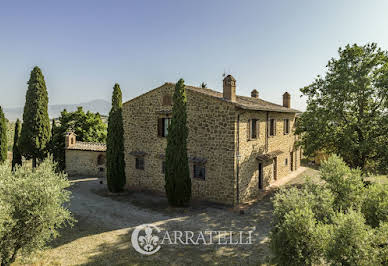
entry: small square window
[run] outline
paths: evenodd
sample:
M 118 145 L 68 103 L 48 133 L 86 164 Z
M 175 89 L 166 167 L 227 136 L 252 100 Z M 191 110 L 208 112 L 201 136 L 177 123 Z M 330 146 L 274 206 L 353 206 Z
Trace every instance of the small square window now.
M 195 164 L 193 166 L 193 177 L 196 178 L 200 179 L 205 180 L 206 170 L 205 172 L 205 167 L 203 165 Z
M 144 170 L 144 158 L 140 157 L 136 158 L 136 163 L 135 165 L 136 169 Z

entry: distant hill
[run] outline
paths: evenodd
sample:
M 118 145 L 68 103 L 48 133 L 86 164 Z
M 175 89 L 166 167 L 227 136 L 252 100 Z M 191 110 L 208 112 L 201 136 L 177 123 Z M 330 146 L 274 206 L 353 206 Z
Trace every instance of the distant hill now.
M 59 117 L 61 112 L 65 109 L 68 111 L 76 111 L 77 107 L 82 106 L 84 111 L 90 111 L 95 113 L 99 113 L 104 116 L 108 115 L 110 110 L 111 106 L 110 102 L 103 100 L 94 100 L 89 102 L 76 104 L 51 105 L 50 104 L 48 108 L 49 118 L 55 118 Z M 16 121 L 17 117 L 18 118 L 22 119 L 23 113 L 23 107 L 18 107 L 14 108 L 4 108 L 4 112 L 7 119 L 11 121 Z

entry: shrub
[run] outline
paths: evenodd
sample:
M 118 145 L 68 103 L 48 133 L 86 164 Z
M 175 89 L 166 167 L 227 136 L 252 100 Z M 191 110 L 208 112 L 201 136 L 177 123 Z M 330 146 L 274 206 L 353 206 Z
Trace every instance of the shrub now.
M 365 220 L 362 214 L 351 209 L 346 213 L 338 212 L 333 218 L 332 236 L 327 249 L 326 256 L 326 261 L 336 265 L 377 265 L 378 261 L 378 251 L 374 247 L 374 230 L 365 224 Z
M 318 224 L 311 209 L 307 207 L 303 207 L 292 210 L 285 215 L 283 222 L 278 224 L 276 227 L 275 233 L 271 234 L 272 249 L 277 256 L 276 259 L 280 265 L 311 265 L 319 262 L 325 249 L 326 243 L 328 238 L 326 228 L 323 224 Z
M 375 234 L 375 238 L 374 243 L 378 250 L 378 254 L 379 262 L 383 265 L 388 265 L 388 222 L 387 222 L 379 224 L 381 225 L 376 229 Z
M 388 186 L 380 184 L 374 184 L 369 186 L 366 190 L 366 194 L 365 199 L 362 206 L 362 211 L 366 219 L 367 224 L 373 227 L 377 227 L 382 222 L 388 222 Z
M 338 156 L 332 156 L 322 165 L 321 176 L 326 182 L 322 184 L 314 184 L 309 181 L 299 189 L 294 187 L 282 189 L 273 197 L 274 215 L 274 226 L 271 233 L 271 246 L 276 256 L 275 260 L 282 265 L 309 265 L 317 263 L 326 263 L 332 265 L 388 265 L 388 186 L 373 184 L 364 188 L 359 170 L 350 170 Z
M 55 165 L 48 159 L 33 170 L 30 168 L 17 166 L 13 173 L 9 164 L 0 164 L 0 259 L 1 265 L 9 265 L 14 262 L 18 254 L 27 255 L 36 250 L 43 248 L 48 241 L 58 236 L 57 229 L 66 224 L 71 224 L 73 220 L 69 211 L 64 207 L 64 203 L 69 202 L 70 192 L 65 188 L 69 187 L 69 183 L 65 175 L 55 173 Z
M 335 155 L 332 155 L 323 163 L 320 169 L 321 174 L 321 178 L 327 182 L 326 186 L 331 190 L 335 198 L 334 201 L 334 209 L 339 210 L 346 210 L 350 208 L 357 209 L 361 206 L 363 199 L 363 195 L 364 185 L 362 181 L 361 175 L 361 171 L 356 169 L 350 169 L 341 158 Z
M 315 217 L 320 221 L 327 221 L 331 216 L 334 213 L 333 208 L 334 197 L 329 189 L 324 188 L 309 181 L 300 189 L 294 187 L 281 189 L 273 198 L 274 212 L 274 220 L 275 224 L 282 223 L 286 214 L 291 211 L 294 210 L 307 207 L 313 211 Z

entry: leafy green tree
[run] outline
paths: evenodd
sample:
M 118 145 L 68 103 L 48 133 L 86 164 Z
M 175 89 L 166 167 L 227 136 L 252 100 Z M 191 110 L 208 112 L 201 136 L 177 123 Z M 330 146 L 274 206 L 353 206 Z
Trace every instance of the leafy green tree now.
M 8 145 L 7 138 L 7 125 L 4 114 L 0 105 L 0 164 L 5 161 L 7 160 Z
M 102 121 L 101 116 L 97 113 L 87 112 L 86 114 L 83 110 L 82 107 L 78 107 L 77 111 L 73 112 L 67 112 L 67 110 L 64 110 L 59 118 L 58 126 L 53 126 L 52 129 L 54 132 L 54 136 L 52 137 L 51 152 L 53 155 L 54 161 L 58 163 L 58 170 L 65 170 L 65 137 L 67 132 L 71 131 L 75 133 L 77 137 L 77 141 L 106 143 L 106 124 Z
M 339 58 L 332 58 L 328 63 L 325 77 L 318 76 L 313 83 L 301 89 L 302 94 L 307 97 L 307 110 L 301 116 L 297 125 L 296 133 L 301 135 L 301 144 L 306 155 L 311 155 L 320 150 L 325 152 L 339 154 L 351 168 L 359 167 L 364 170 L 388 169 L 388 153 L 386 148 L 388 144 L 388 53 L 379 48 L 373 43 L 362 46 L 354 45 L 339 49 Z
M 71 192 L 67 189 L 70 185 L 68 180 L 65 175 L 61 173 L 57 174 L 54 170 L 55 166 L 48 158 L 34 170 L 25 166 L 16 169 L 12 172 L 9 164 L 0 164 L 0 261 L 1 265 L 9 265 L 14 262 L 18 254 L 27 256 L 32 252 L 43 248 L 47 242 L 58 236 L 58 229 L 67 224 L 71 224 L 74 220 L 69 211 L 65 206 L 69 201 Z
M 14 138 L 12 160 L 12 169 L 14 170 L 16 165 L 22 166 L 22 156 L 19 144 L 19 140 L 21 131 L 21 124 L 19 119 L 16 120 L 15 127 Z
M 187 145 L 188 129 L 186 124 L 187 120 L 187 103 L 185 87 L 183 79 L 180 79 L 176 85 L 173 97 L 172 120 L 168 130 L 166 154 L 165 188 L 169 204 L 173 206 L 187 206 L 191 199 L 191 181 L 189 173 L 189 168 L 187 150 Z
M 336 210 L 341 210 L 345 211 L 349 208 L 359 209 L 364 199 L 365 192 L 364 187 L 362 180 L 360 171 L 356 169 L 350 169 L 342 159 L 335 155 L 331 155 L 327 160 L 322 163 L 320 170 L 320 175 L 322 179 L 326 181 L 326 185 L 331 191 L 335 197 L 334 201 L 333 206 Z
M 113 88 L 112 101 L 112 106 L 111 110 L 109 114 L 108 124 L 107 143 L 107 179 L 108 187 L 111 192 L 118 192 L 122 191 L 124 186 L 126 182 L 125 172 L 124 149 L 124 131 L 123 127 L 122 106 L 122 95 L 121 90 L 119 84 L 116 83 Z
M 326 261 L 334 265 L 378 265 L 379 259 L 379 252 L 374 246 L 374 230 L 365 224 L 365 220 L 362 214 L 359 212 L 354 211 L 350 209 L 347 213 L 338 212 L 333 218 L 332 236 L 327 249 Z
M 48 114 L 48 95 L 45 82 L 44 77 L 39 67 L 36 66 L 31 72 L 30 80 L 28 82 L 28 89 L 26 95 L 26 102 L 24 108 L 22 129 L 20 139 L 20 145 L 23 155 L 28 159 L 33 159 L 33 167 L 35 168 L 37 164 L 37 160 L 43 160 L 47 154 L 47 146 L 50 140 L 50 122 Z

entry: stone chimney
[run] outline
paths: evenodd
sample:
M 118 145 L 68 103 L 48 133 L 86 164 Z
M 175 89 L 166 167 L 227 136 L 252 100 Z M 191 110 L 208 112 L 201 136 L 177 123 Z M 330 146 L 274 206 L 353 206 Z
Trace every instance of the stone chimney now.
M 233 102 L 237 101 L 236 100 L 236 81 L 233 76 L 229 75 L 225 77 L 223 81 L 223 98 Z
M 256 98 L 260 97 L 259 96 L 259 94 L 257 90 L 255 89 L 251 91 L 251 97 Z
M 66 132 L 65 141 L 65 148 L 68 148 L 74 146 L 76 143 L 76 134 L 73 132 L 68 132 L 67 134 Z
M 283 95 L 283 107 L 290 108 L 291 108 L 291 97 L 289 93 L 287 92 L 286 91 Z

